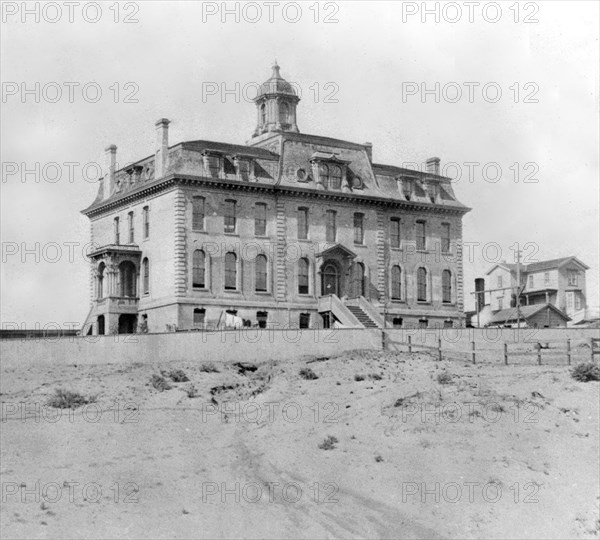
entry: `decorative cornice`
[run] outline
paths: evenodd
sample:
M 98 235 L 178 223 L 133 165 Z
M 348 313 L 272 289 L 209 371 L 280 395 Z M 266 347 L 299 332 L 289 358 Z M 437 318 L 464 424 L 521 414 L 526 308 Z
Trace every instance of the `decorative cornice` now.
M 137 200 L 158 192 L 164 191 L 177 185 L 200 185 L 214 187 L 225 190 L 261 193 L 285 194 L 295 196 L 341 202 L 359 202 L 376 206 L 399 208 L 410 211 L 421 211 L 445 214 L 463 215 L 470 211 L 470 208 L 463 206 L 448 206 L 415 201 L 404 201 L 382 197 L 354 193 L 336 192 L 299 187 L 283 186 L 277 183 L 267 184 L 260 182 L 249 182 L 192 175 L 170 174 L 147 188 L 138 190 L 113 201 L 109 201 L 94 208 L 87 209 L 81 212 L 91 218 L 111 211 L 120 207 L 126 206 Z

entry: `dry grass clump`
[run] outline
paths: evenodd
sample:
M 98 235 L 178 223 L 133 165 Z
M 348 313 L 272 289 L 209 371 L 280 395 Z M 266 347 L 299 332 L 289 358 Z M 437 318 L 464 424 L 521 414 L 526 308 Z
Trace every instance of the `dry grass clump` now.
M 312 369 L 308 368 L 302 368 L 299 373 L 300 377 L 306 380 L 314 380 L 319 378 L 318 376 Z
M 572 378 L 579 382 L 600 381 L 600 367 L 596 363 L 592 362 L 586 362 L 578 365 L 572 370 L 571 374 Z
M 74 409 L 95 402 L 97 398 L 93 397 L 87 398 L 81 394 L 62 389 L 56 389 L 54 395 L 49 398 L 47 405 L 54 408 L 62 408 L 60 409 L 69 408 Z
M 162 375 L 153 374 L 151 378 L 150 382 L 153 387 L 161 392 L 166 390 L 170 390 L 172 387 Z
M 322 443 L 318 445 L 319 449 L 326 450 L 331 450 L 336 448 L 335 444 L 339 442 L 337 438 L 333 436 L 328 436 Z

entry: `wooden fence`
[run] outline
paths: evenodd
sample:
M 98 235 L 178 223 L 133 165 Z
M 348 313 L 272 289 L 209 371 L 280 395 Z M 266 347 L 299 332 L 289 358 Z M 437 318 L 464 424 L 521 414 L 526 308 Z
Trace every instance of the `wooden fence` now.
M 438 338 L 437 345 L 430 345 L 413 342 L 411 334 L 407 336 L 407 341 L 394 341 L 384 331 L 383 340 L 383 350 L 406 351 L 410 353 L 421 351 L 429 351 L 434 353 L 438 361 L 445 359 L 455 359 L 469 361 L 474 364 L 488 362 L 501 363 L 505 365 L 522 363 L 519 359 L 530 360 L 538 365 L 549 364 L 563 364 L 570 365 L 574 362 L 594 361 L 594 357 L 600 354 L 600 339 L 596 338 L 555 341 L 510 343 L 504 342 L 501 348 L 476 347 L 476 341 L 471 341 L 469 349 L 451 348 L 444 349 L 442 339 Z M 560 360 L 557 362 L 549 362 L 550 359 Z

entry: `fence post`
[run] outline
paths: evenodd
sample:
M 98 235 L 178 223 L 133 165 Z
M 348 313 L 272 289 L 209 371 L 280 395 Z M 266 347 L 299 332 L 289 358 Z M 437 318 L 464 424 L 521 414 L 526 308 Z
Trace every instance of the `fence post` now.
M 542 356 L 541 349 L 541 345 L 539 342 L 536 344 L 537 352 L 537 361 L 538 365 L 542 365 Z
M 412 353 L 412 336 L 410 335 L 408 335 L 408 352 L 411 353 Z
M 590 338 L 590 361 L 593 362 L 594 360 L 594 338 Z
M 471 348 L 472 352 L 471 353 L 472 359 L 472 363 L 475 364 L 476 362 L 475 343 L 475 341 L 471 341 Z
M 383 352 L 385 352 L 387 348 L 386 343 L 386 334 L 385 330 L 382 330 L 382 348 Z
M 567 364 L 570 365 L 571 365 L 571 340 L 569 339 L 568 338 L 566 342 L 567 360 Z
M 438 338 L 438 361 L 442 361 L 442 339 L 440 338 Z
M 504 363 L 506 365 L 508 365 L 508 345 L 505 341 L 503 345 Z

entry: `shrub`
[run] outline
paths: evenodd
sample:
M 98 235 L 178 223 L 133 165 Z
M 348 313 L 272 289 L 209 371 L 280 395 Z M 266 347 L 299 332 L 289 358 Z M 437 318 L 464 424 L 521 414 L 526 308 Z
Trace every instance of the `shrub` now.
M 379 462 L 383 462 L 384 461 L 382 457 L 383 456 L 378 455 L 376 456 L 375 457 L 375 461 L 379 463 Z
M 160 391 L 170 390 L 172 387 L 166 380 L 163 376 L 154 374 L 151 378 L 151 383 L 154 388 Z
M 220 372 L 218 368 L 212 363 L 204 363 L 199 368 L 201 372 L 210 373 L 218 373 Z
M 361 381 L 363 381 L 365 378 L 365 376 L 361 374 L 357 374 L 354 376 L 354 380 L 358 382 Z
M 168 373 L 168 377 L 174 382 L 189 382 L 189 379 L 183 370 L 172 370 Z
M 333 436 L 328 436 L 318 447 L 323 450 L 330 450 L 335 449 L 335 445 L 338 441 L 339 442 L 337 438 Z
M 369 375 L 369 378 L 372 380 L 378 380 L 376 381 L 382 380 L 383 377 L 379 374 L 375 373 L 373 373 Z
M 190 399 L 198 397 L 199 395 L 195 386 L 196 385 L 190 384 L 185 389 L 187 395 Z
M 571 374 L 573 378 L 579 382 L 600 381 L 600 367 L 596 363 L 592 362 L 588 362 L 586 363 L 582 363 L 578 365 L 572 370 Z
M 96 401 L 96 397 L 86 398 L 77 392 L 73 392 L 62 389 L 56 389 L 54 395 L 50 397 L 47 403 L 48 406 L 56 408 L 69 408 L 73 409 Z
M 300 377 L 306 380 L 312 380 L 317 379 L 319 378 L 317 374 L 312 370 L 309 368 L 302 368 L 299 373 Z
M 447 372 L 443 372 L 439 373 L 437 377 L 437 382 L 440 384 L 451 384 L 453 379 L 453 376 Z

